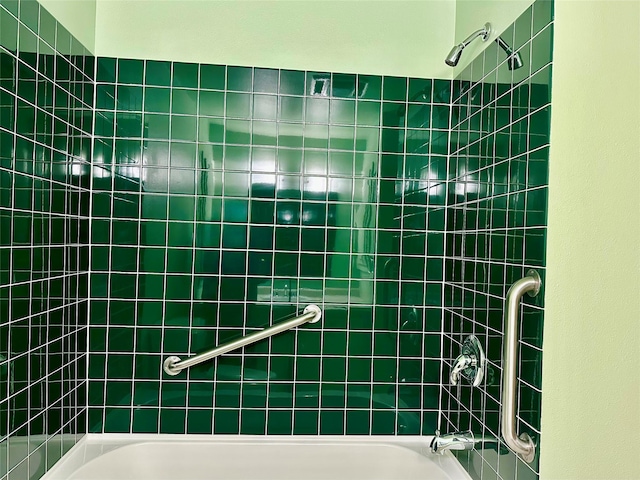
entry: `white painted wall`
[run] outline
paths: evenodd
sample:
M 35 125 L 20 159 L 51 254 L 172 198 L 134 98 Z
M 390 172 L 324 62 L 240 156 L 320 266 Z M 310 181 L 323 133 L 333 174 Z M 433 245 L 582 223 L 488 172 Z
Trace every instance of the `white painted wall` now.
M 494 30 L 491 39 L 501 32 L 531 4 L 533 0 L 269 0 L 39 0 L 43 5 L 92 52 L 99 56 L 181 61 L 343 72 L 351 72 L 437 78 L 452 78 L 489 43 L 475 42 L 467 48 L 457 69 L 452 69 L 444 64 L 444 58 L 452 46 L 490 20 Z
M 275 1 L 241 0 L 229 1 L 211 0 L 97 0 L 96 51 L 98 55 L 107 56 L 282 68 L 424 77 L 450 78 L 452 71 L 444 63 L 444 56 L 453 43 L 454 31 L 455 0 L 408 1 L 404 0 L 373 1 L 369 0 L 281 0 Z
M 546 295 L 543 369 L 541 479 L 640 479 L 638 456 L 640 434 L 640 1 L 597 1 L 581 2 L 558 0 L 556 4 L 553 70 Z

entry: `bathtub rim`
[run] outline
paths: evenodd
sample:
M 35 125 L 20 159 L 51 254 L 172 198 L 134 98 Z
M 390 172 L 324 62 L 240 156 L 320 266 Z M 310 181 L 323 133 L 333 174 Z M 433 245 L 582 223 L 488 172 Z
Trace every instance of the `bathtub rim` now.
M 76 444 L 45 473 L 41 480 L 57 480 L 67 478 L 79 468 L 100 456 L 124 447 L 141 444 L 178 442 L 182 443 L 247 444 L 267 443 L 272 445 L 301 444 L 340 444 L 349 445 L 378 444 L 408 449 L 430 458 L 442 469 L 460 478 L 472 479 L 469 474 L 449 450 L 440 455 L 430 453 L 429 446 L 433 436 L 399 436 L 383 435 L 379 436 L 357 435 L 244 435 L 176 434 L 140 434 L 118 433 L 90 433 L 84 435 Z

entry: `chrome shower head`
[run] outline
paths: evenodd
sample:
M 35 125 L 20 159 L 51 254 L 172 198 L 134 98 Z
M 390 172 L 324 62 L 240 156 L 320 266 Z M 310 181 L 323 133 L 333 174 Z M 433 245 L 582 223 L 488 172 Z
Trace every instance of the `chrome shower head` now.
M 487 40 L 491 31 L 491 25 L 488 23 L 486 23 L 483 29 L 478 30 L 465 39 L 463 42 L 453 47 L 445 59 L 445 62 L 448 66 L 455 67 L 458 63 L 460 59 L 463 49 L 476 38 L 481 36 L 483 41 Z
M 507 60 L 508 69 L 511 70 L 515 70 L 520 68 L 523 66 L 523 62 L 520 53 L 516 52 L 509 56 Z
M 455 67 L 458 63 L 465 45 L 460 44 L 453 47 L 445 59 L 445 63 L 451 67 Z
M 514 52 L 508 44 L 499 36 L 495 41 L 504 51 L 507 55 L 507 65 L 509 70 L 516 70 L 522 67 L 523 63 L 521 56 L 519 52 Z

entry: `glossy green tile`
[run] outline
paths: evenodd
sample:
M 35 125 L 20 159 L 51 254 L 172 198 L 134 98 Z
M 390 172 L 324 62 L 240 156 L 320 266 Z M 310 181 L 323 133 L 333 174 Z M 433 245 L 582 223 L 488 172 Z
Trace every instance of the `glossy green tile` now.
M 187 386 L 186 382 L 167 382 L 162 385 L 160 400 L 160 407 L 183 407 L 186 403 L 186 398 Z
M 395 103 L 383 102 L 382 107 L 383 111 L 382 116 L 382 124 L 386 127 L 390 127 L 403 128 L 406 124 L 406 105 Z M 389 131 L 387 136 L 391 137 L 394 131 Z M 401 132 L 397 132 L 399 135 Z
M 180 434 L 185 433 L 185 421 L 186 411 L 182 409 L 160 409 L 160 427 L 159 429 L 160 433 L 171 434 Z
M 346 435 L 367 435 L 370 431 L 370 412 L 367 410 L 349 410 L 346 414 Z
M 179 87 L 198 88 L 198 78 L 199 70 L 197 64 L 187 63 L 173 63 L 173 70 L 172 85 L 175 87 Z
M 532 34 L 534 35 L 541 31 L 541 30 L 553 20 L 554 16 L 554 6 L 552 0 L 537 0 L 533 6 L 533 27 Z
M 252 91 L 253 74 L 251 68 L 229 66 L 227 69 L 227 90 L 247 92 Z
M 96 108 L 100 109 L 115 110 L 115 85 L 108 85 L 98 84 L 96 87 Z
M 171 86 L 171 63 L 169 62 L 147 60 L 145 63 L 145 85 L 164 86 Z
M 305 94 L 309 96 L 320 97 L 328 97 L 331 93 L 330 87 L 331 83 L 331 74 L 327 72 L 307 72 L 305 84 L 306 86 Z
M 158 429 L 159 411 L 155 409 L 133 409 L 132 432 L 135 433 L 156 433 Z
M 368 75 L 358 75 L 357 84 L 358 82 L 358 98 L 365 99 L 374 100 L 378 100 L 382 99 L 382 77 L 378 76 Z
M 348 358 L 348 366 L 347 373 L 348 371 L 347 382 L 370 382 L 372 378 L 372 358 Z M 366 406 L 359 403 L 366 402 L 366 396 L 365 400 L 350 402 L 351 406 Z
M 168 113 L 170 112 L 171 98 L 171 90 L 167 88 L 146 87 L 144 91 L 144 110 L 148 112 Z
M 225 225 L 222 231 L 222 246 L 228 248 L 246 248 L 247 244 L 247 227 L 243 225 Z M 243 273 L 243 268 L 237 267 L 240 271 L 235 273 Z M 237 252 L 229 252 L 229 256 L 233 253 Z M 224 260 L 223 265 L 224 267 Z
M 142 85 L 143 83 L 144 61 L 140 60 L 126 59 L 118 59 L 117 71 L 118 73 L 118 83 Z
M 18 57 L 28 65 L 35 69 L 37 66 L 37 55 L 38 39 L 36 35 L 23 24 L 19 24 L 18 27 L 19 32 L 18 53 Z M 60 72 L 57 72 L 58 76 L 62 76 L 59 74 L 64 71 L 61 67 Z M 59 65 L 63 61 L 58 61 Z
M 294 314 L 277 303 L 279 298 L 322 298 L 322 288 L 330 290 L 339 303 L 350 303 L 352 308 L 337 308 L 335 318 L 326 314 L 324 331 L 312 328 L 250 347 L 243 362 L 238 355 L 221 358 L 217 365 L 193 369 L 189 389 L 156 400 L 179 419 L 174 426 L 167 415 L 162 423 L 157 408 L 150 406 L 149 431 L 204 433 L 372 433 L 371 395 L 375 412 L 403 405 L 409 418 L 421 408 L 419 387 L 394 389 L 396 378 L 421 383 L 422 362 L 416 359 L 427 345 L 415 340 L 408 303 L 410 295 L 439 303 L 443 294 L 437 278 L 442 266 L 425 269 L 434 281 L 423 288 L 424 263 L 407 258 L 394 282 L 377 284 L 373 304 L 389 303 L 390 317 L 377 317 L 374 330 L 372 307 L 359 309 L 356 305 L 373 287 L 374 260 L 361 254 L 444 255 L 444 236 L 402 234 L 401 226 L 424 230 L 427 203 L 444 204 L 446 194 L 402 193 L 396 178 L 404 173 L 410 181 L 448 174 L 442 165 L 429 163 L 427 153 L 404 159 L 404 117 L 411 123 L 408 138 L 421 148 L 420 128 L 429 126 L 431 81 L 385 80 L 385 99 L 393 98 L 386 115 L 395 115 L 397 132 L 387 129 L 380 137 L 382 77 L 310 73 L 306 87 L 317 94 L 304 99 L 306 73 L 252 68 L 146 62 L 145 69 L 144 116 L 137 118 L 138 109 L 119 118 L 140 121 L 145 139 L 172 139 L 172 143 L 148 141 L 135 147 L 144 159 L 144 198 L 138 212 L 144 223 L 142 240 L 147 246 L 141 259 L 138 294 L 144 304 L 135 321 L 150 335 L 135 337 L 135 346 L 152 359 L 135 365 L 135 376 L 153 383 L 159 373 L 153 366 L 160 351 L 186 352 L 240 336 L 244 325 L 258 328 Z M 420 418 L 416 424 L 392 417 L 390 433 L 421 432 Z M 425 327 L 439 333 L 440 311 L 435 305 Z M 378 233 L 365 244 L 356 238 L 359 231 L 374 232 Z M 399 157 L 379 165 L 380 149 Z M 444 213 L 433 212 L 428 228 L 439 219 L 444 231 Z M 391 396 L 406 396 L 407 402 L 382 400 L 388 388 Z M 181 69 L 191 71 L 191 80 L 179 80 L 174 73 Z M 417 95 L 414 106 L 401 108 L 408 95 Z M 379 417 L 376 426 L 381 431 L 388 427 L 387 417 Z M 172 335 L 160 337 L 161 320 Z M 243 372 L 244 386 L 231 385 Z M 443 131 L 448 128 L 448 113 L 443 110 Z M 174 72 L 173 88 L 157 88 L 169 85 L 171 68 Z M 204 390 L 191 392 L 195 378 Z M 392 83 L 405 83 L 399 95 Z M 438 408 L 436 398 L 426 407 Z M 370 382 L 386 384 L 372 389 Z
M 236 223 L 243 223 L 247 222 L 248 214 L 248 202 L 244 200 L 231 200 L 231 199 L 224 202 L 223 218 L 225 222 Z
M 251 137 L 251 122 L 246 120 L 225 120 L 224 138 L 226 143 L 233 144 L 249 144 Z
M 344 356 L 346 352 L 346 343 L 347 337 L 346 332 L 324 332 L 323 339 L 323 354 L 328 355 L 340 355 Z
M 221 143 L 224 141 L 225 133 L 225 122 L 223 119 L 199 118 L 199 130 L 198 141 L 202 142 L 217 143 Z
M 385 76 L 383 79 L 383 99 L 393 101 L 406 101 L 407 97 L 407 84 L 408 82 L 406 78 L 398 77 L 391 77 Z
M 198 91 L 192 90 L 174 88 L 172 89 L 171 108 L 171 113 L 177 114 L 196 115 L 198 108 Z
M 254 71 L 254 92 L 273 93 L 278 93 L 279 71 L 274 69 L 270 69 L 256 68 Z
M 104 432 L 113 433 L 125 433 L 129 431 L 129 427 L 131 420 L 131 410 L 126 408 L 107 408 L 105 414 Z
M 200 88 L 205 89 L 225 90 L 226 74 L 226 67 L 219 65 L 204 65 L 200 65 L 200 71 L 199 75 L 200 81 Z
M 304 131 L 304 144 L 305 148 L 314 148 L 325 149 L 329 147 L 329 125 L 306 125 Z
M 426 105 L 409 105 L 407 112 L 407 126 L 411 128 L 428 128 L 431 124 L 431 110 L 430 106 Z M 406 148 L 409 150 L 409 146 Z
M 62 24 L 58 23 L 56 31 L 56 50 L 60 53 L 64 54 L 69 55 L 71 50 L 71 43 L 72 37 L 69 32 Z
M 357 103 L 357 121 L 358 125 L 369 126 L 376 126 L 380 125 L 381 111 L 381 106 L 379 102 L 362 101 Z
M 277 146 L 277 126 L 274 122 L 254 120 L 252 126 L 252 142 L 258 146 Z
M 225 94 L 222 92 L 217 92 L 201 91 L 199 94 L 199 115 L 214 116 L 224 116 Z
M 252 96 L 249 94 L 227 93 L 226 98 L 226 115 L 230 117 L 239 118 L 251 118 L 252 114 Z
M 39 22 L 40 6 L 38 2 L 34 0 L 21 0 L 20 3 L 19 17 L 20 21 L 24 23 L 28 27 L 35 33 L 38 34 L 38 26 Z
M 133 114 L 118 112 L 115 120 L 116 132 L 116 136 L 126 138 L 130 137 L 139 138 L 142 136 L 142 114 Z M 115 162 L 124 164 L 135 163 L 139 160 L 140 152 L 136 145 L 129 146 L 129 142 L 125 142 L 118 140 L 116 144 L 116 151 Z
M 531 72 L 534 72 L 550 62 L 552 55 L 552 37 L 553 31 L 551 27 L 547 27 L 534 38 L 531 43 Z
M 0 33 L 0 44 L 8 50 L 14 52 L 17 50 L 18 34 L 18 23 L 16 18 L 3 9 L 0 9 L 0 24 L 1 28 Z
M 318 381 L 320 378 L 320 358 L 307 357 L 307 358 L 302 357 L 297 360 L 296 366 L 296 378 L 301 381 Z
M 304 117 L 304 99 L 300 97 L 281 96 L 280 98 L 279 113 L 279 119 L 288 122 L 302 122 Z
M 320 123 L 329 124 L 329 107 L 330 103 L 328 99 L 322 98 L 307 98 L 305 107 L 305 121 L 311 123 Z
M 433 103 L 448 103 L 451 101 L 452 91 L 452 83 L 449 81 L 436 79 L 433 83 Z
M 277 118 L 278 102 L 278 97 L 274 95 L 253 95 L 253 118 L 264 120 L 274 120 Z
M 213 424 L 214 430 L 214 434 L 235 434 L 239 433 L 239 410 L 221 410 L 223 411 L 216 410 L 214 413 L 214 420 Z
M 171 115 L 171 140 L 179 140 L 192 142 L 196 142 L 196 129 L 197 121 L 196 117 L 176 115 Z
M 293 433 L 300 435 L 318 435 L 318 424 L 319 412 L 310 410 L 294 410 L 294 420 Z
M 213 412 L 206 410 L 187 410 L 187 434 L 212 434 L 212 428 Z
M 2 109 L 0 112 L 0 126 L 8 130 L 14 130 L 15 114 L 15 110 L 14 105 L 15 101 L 15 97 L 5 92 L 0 92 L 0 105 Z
M 267 435 L 288 435 L 292 434 L 293 425 L 292 424 L 292 412 L 288 411 L 269 411 L 267 417 Z
M 19 0 L 2 0 L 1 5 L 3 6 L 10 12 L 15 16 L 17 17 L 19 12 Z
M 107 382 L 105 390 L 106 392 L 106 401 L 110 405 L 129 405 L 131 401 L 131 397 L 132 387 L 131 382 L 117 381 L 112 382 Z
M 125 111 L 142 111 L 143 92 L 143 88 L 138 86 L 119 85 L 116 90 L 117 100 L 117 109 Z
M 344 382 L 346 379 L 346 360 L 343 356 L 342 358 L 324 358 L 322 362 L 322 381 L 327 382 Z M 334 395 L 330 400 L 335 401 Z
M 527 42 L 532 38 L 532 22 L 533 6 L 531 6 L 514 22 L 514 36 L 512 46 L 513 50 L 518 50 Z
M 244 299 L 245 295 L 245 283 L 243 279 L 233 278 L 223 278 L 220 283 L 220 299 L 224 301 L 240 301 Z
M 408 88 L 408 102 L 425 103 L 430 103 L 432 100 L 433 80 L 429 79 L 410 78 Z
M 305 75 L 302 71 L 280 70 L 280 80 L 279 93 L 287 95 L 297 95 L 299 96 L 304 95 L 305 89 Z
M 145 138 L 159 140 L 169 140 L 170 122 L 170 116 L 168 115 L 144 114 L 143 137 Z
M 334 123 L 352 125 L 355 121 L 355 108 L 356 102 L 351 100 L 336 100 L 332 99 L 330 102 L 330 122 Z
M 320 416 L 320 434 L 339 435 L 343 433 L 344 429 L 344 412 L 325 411 L 321 411 Z

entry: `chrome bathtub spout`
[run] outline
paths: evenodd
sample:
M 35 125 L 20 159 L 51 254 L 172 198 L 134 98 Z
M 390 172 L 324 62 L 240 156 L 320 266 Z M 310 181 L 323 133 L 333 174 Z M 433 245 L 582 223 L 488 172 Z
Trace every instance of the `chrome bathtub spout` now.
M 436 430 L 435 435 L 430 444 L 430 451 L 433 453 L 437 453 L 441 454 L 448 450 L 473 450 L 475 443 L 474 434 L 470 431 L 450 433 L 451 434 L 440 435 L 440 431 Z

